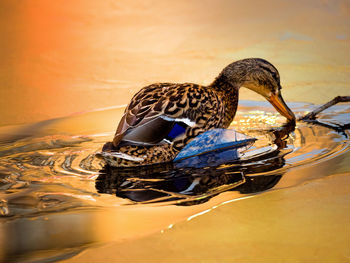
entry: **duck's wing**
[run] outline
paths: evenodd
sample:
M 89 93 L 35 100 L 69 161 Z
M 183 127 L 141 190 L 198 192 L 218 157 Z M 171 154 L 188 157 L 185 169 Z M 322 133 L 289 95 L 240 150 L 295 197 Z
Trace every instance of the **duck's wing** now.
M 166 119 L 161 116 L 153 116 L 149 117 L 147 116 L 141 121 L 144 123 L 134 124 L 132 122 L 128 123 L 128 117 L 130 117 L 127 112 L 123 117 L 119 125 L 115 136 L 113 142 L 114 146 L 116 146 L 121 142 L 129 144 L 144 145 L 153 145 L 161 143 L 169 134 L 173 129 L 175 125 L 175 121 L 170 119 Z M 185 131 L 185 127 L 182 127 L 183 131 Z
M 144 88 L 133 97 L 124 114 L 119 124 L 112 145 L 117 146 L 121 143 L 125 143 L 143 145 L 153 145 L 170 141 L 179 135 L 185 132 L 187 126 L 196 124 L 189 118 L 183 116 L 189 103 L 185 102 L 188 93 L 188 87 L 183 84 L 176 84 L 162 83 L 160 84 L 153 84 Z

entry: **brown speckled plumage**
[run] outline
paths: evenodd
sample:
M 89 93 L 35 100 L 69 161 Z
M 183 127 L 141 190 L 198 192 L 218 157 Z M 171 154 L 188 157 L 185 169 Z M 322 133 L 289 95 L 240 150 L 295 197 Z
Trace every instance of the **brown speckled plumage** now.
M 127 107 L 117 129 L 113 142 L 105 145 L 103 151 L 108 152 L 112 151 L 123 153 L 130 156 L 142 158 L 142 161 L 135 161 L 114 157 L 105 158 L 108 163 L 113 166 L 127 166 L 144 165 L 172 161 L 180 150 L 190 141 L 198 135 L 212 128 L 227 128 L 234 118 L 238 103 L 238 92 L 240 87 L 244 86 L 253 90 L 264 96 L 268 99 L 271 94 L 279 95 L 280 90 L 279 75 L 277 69 L 268 62 L 261 59 L 246 59 L 232 63 L 224 69 L 211 85 L 205 86 L 189 83 L 180 84 L 168 83 L 157 83 L 145 87 L 136 93 Z M 171 141 L 165 140 L 174 125 L 174 123 L 186 123 L 184 132 Z

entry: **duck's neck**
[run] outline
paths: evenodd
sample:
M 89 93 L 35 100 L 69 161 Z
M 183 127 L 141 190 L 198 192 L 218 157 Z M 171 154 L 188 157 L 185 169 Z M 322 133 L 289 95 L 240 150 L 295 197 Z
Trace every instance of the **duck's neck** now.
M 217 92 L 223 101 L 225 105 L 225 112 L 223 124 L 224 127 L 228 127 L 232 121 L 236 113 L 237 107 L 238 106 L 239 90 L 240 86 L 238 82 L 237 85 L 231 84 L 233 82 L 229 82 L 226 77 L 222 74 L 220 74 L 214 81 L 210 86 L 213 89 Z

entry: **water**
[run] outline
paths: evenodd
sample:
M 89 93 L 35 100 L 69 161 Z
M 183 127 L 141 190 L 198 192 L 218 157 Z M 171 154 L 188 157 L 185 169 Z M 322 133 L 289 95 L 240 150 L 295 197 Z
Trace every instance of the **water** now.
M 4 127 L 0 128 L 0 260 L 20 262 L 51 261 L 72 257 L 87 248 L 111 242 L 138 238 L 153 233 L 230 201 L 252 196 L 257 196 L 262 192 L 294 187 L 310 181 L 338 173 L 350 171 L 349 160 L 349 131 L 336 129 L 340 126 L 348 123 L 350 119 L 350 109 L 348 104 L 338 105 L 321 114 L 319 120 L 327 125 L 321 126 L 298 121 L 295 129 L 283 125 L 284 119 L 278 115 L 268 103 L 263 102 L 243 101 L 231 127 L 258 139 L 250 150 L 256 153 L 255 157 L 240 162 L 218 159 L 212 156 L 206 158 L 207 167 L 189 163 L 169 164 L 133 169 L 118 169 L 106 167 L 103 162 L 95 156 L 105 142 L 111 140 L 116 124 L 111 122 L 120 118 L 124 106 L 84 113 L 22 126 Z M 314 105 L 303 103 L 292 103 L 291 107 L 296 114 L 300 116 L 314 108 Z M 300 167 L 305 170 L 310 172 L 300 172 Z

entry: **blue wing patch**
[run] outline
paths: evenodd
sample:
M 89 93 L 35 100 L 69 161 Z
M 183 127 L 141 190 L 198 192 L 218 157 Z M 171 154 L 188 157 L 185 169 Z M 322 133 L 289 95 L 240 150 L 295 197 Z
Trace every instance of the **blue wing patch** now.
M 167 136 L 167 139 L 171 141 L 180 135 L 184 133 L 185 133 L 186 128 L 187 126 L 185 124 L 175 123 L 172 129 Z

